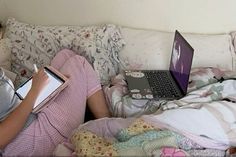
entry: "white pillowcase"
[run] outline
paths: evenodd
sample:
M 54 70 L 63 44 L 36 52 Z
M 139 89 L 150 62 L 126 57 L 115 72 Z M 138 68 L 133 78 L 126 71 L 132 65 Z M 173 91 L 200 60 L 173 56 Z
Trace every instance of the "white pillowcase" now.
M 122 64 L 121 65 L 121 70 L 128 69 L 168 69 L 169 67 L 173 41 L 174 37 L 174 33 L 164 32 L 149 30 L 145 30 L 122 27 L 121 32 L 126 42 L 124 49 L 119 53 L 120 60 Z M 184 34 L 180 32 L 186 39 L 194 49 L 194 54 L 192 67 L 217 67 L 231 70 L 235 69 L 234 61 L 235 55 L 233 49 L 232 40 L 230 34 L 211 35 L 189 34 Z
M 236 31 L 234 31 L 230 33 L 232 38 L 232 42 L 234 47 L 235 54 L 236 52 Z
M 4 39 L 0 39 L 0 66 L 5 73 L 7 77 L 11 79 L 12 82 L 14 82 L 16 77 L 16 74 L 11 71 L 11 57 L 10 44 L 10 40 L 7 38 L 2 38 Z
M 11 69 L 11 57 L 10 44 L 10 40 L 7 38 L 2 38 L 4 39 L 0 39 L 0 67 L 4 67 L 2 68 L 9 70 Z
M 7 77 L 14 83 L 15 80 L 17 75 L 15 75 L 17 74 L 13 72 L 3 68 L 2 69 Z

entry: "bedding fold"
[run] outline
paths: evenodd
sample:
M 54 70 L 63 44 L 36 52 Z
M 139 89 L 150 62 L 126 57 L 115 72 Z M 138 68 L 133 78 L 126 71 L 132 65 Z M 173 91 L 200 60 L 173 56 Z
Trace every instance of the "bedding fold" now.
M 194 71 L 190 78 L 188 93 L 185 97 L 179 100 L 169 101 L 146 101 L 132 100 L 132 104 L 124 99 L 130 99 L 128 95 L 126 82 L 121 74 L 116 76 L 113 80 L 111 85 L 103 88 L 105 92 L 106 97 L 110 104 L 110 110 L 114 111 L 113 115 L 127 117 L 125 118 L 108 118 L 91 121 L 86 123 L 75 130 L 67 142 L 73 145 L 74 149 L 70 154 L 81 156 L 87 155 L 112 156 L 169 156 L 224 156 L 227 149 L 236 145 L 236 76 L 235 72 L 212 68 L 201 68 Z M 153 103 L 157 104 L 154 110 L 149 109 L 146 105 Z M 133 108 L 128 106 L 136 105 L 135 111 L 127 110 Z M 133 114 L 136 117 L 130 118 Z

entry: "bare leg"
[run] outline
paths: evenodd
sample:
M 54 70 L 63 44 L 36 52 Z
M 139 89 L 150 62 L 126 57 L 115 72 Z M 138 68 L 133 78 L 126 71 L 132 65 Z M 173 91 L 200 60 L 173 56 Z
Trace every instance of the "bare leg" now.
M 94 114 L 95 118 L 97 118 L 110 117 L 110 113 L 107 106 L 103 91 L 101 90 L 99 90 L 96 92 L 87 99 L 88 105 L 92 113 Z

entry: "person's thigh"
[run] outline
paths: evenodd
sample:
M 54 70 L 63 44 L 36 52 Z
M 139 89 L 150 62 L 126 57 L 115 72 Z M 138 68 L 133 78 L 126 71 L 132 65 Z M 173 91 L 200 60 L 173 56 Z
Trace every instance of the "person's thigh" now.
M 53 101 L 53 105 L 50 105 L 39 114 L 46 114 L 51 123 L 60 131 L 63 135 L 68 136 L 73 129 L 84 122 L 85 111 L 87 98 L 95 93 L 101 89 L 101 86 L 99 81 L 97 75 L 91 66 L 86 60 L 85 58 L 77 55 L 74 55 L 66 60 L 66 61 L 60 69 L 60 72 L 69 77 L 69 85 L 61 92 L 59 94 Z

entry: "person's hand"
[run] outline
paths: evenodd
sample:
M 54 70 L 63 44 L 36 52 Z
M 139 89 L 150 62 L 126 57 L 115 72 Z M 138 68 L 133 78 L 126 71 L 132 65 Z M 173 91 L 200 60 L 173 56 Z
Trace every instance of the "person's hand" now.
M 36 92 L 38 94 L 41 92 L 44 87 L 48 84 L 49 80 L 48 78 L 49 78 L 45 71 L 43 70 L 45 69 L 40 69 L 38 72 L 33 75 L 32 84 L 31 90 L 34 92 Z

